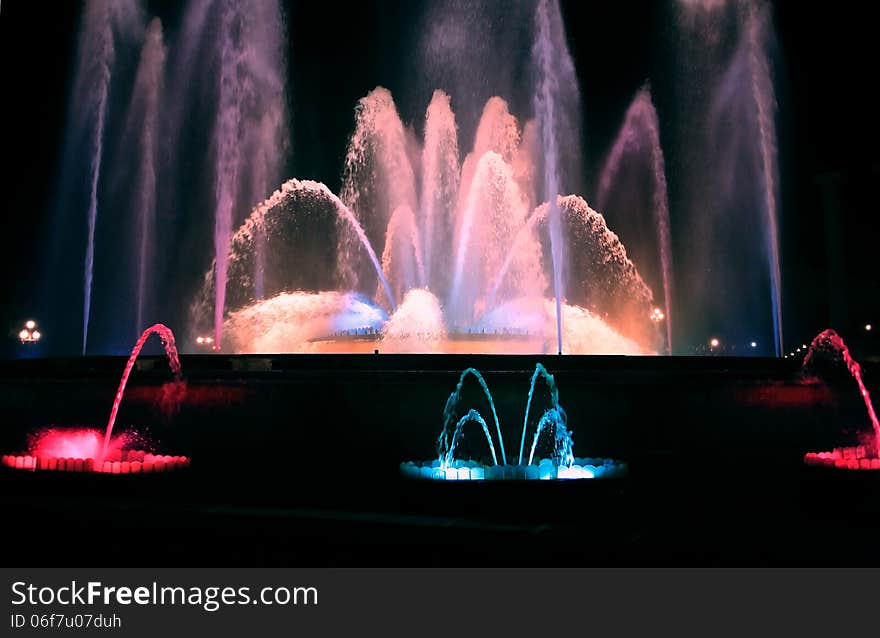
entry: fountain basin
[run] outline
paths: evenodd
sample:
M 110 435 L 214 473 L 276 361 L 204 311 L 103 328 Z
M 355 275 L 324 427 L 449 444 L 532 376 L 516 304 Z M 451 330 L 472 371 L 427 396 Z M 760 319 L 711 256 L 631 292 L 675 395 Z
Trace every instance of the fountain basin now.
M 157 455 L 141 450 L 127 450 L 111 454 L 101 463 L 92 458 L 62 458 L 38 455 L 27 453 L 4 455 L 0 458 L 0 464 L 10 469 L 36 471 L 79 472 L 110 474 L 145 474 L 169 472 L 189 467 L 190 459 L 185 456 Z
M 576 480 L 624 478 L 628 472 L 626 463 L 618 460 L 601 458 L 576 458 L 570 467 L 562 467 L 548 459 L 543 459 L 538 464 L 524 465 L 494 465 L 473 461 L 455 460 L 444 468 L 439 460 L 425 461 L 409 461 L 400 464 L 401 475 L 405 478 L 416 480 L 457 481 L 519 481 L 542 480 Z
M 807 453 L 804 457 L 805 465 L 812 466 L 830 467 L 847 470 L 880 470 L 880 457 L 870 455 L 868 449 L 864 446 L 855 446 L 853 447 L 843 447 L 835 448 L 831 451 Z

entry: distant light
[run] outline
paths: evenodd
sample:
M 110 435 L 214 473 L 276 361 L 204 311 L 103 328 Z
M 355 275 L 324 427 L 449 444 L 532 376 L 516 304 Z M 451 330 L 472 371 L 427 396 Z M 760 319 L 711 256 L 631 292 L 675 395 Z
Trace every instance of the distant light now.
M 652 321 L 657 322 L 663 321 L 665 319 L 665 315 L 661 308 L 657 307 L 654 307 L 651 312 L 649 317 Z
M 806 350 L 807 349 L 807 345 L 806 344 L 802 344 L 802 346 L 801 347 Z
M 34 331 L 32 334 L 32 338 L 35 340 L 39 340 L 41 337 L 42 336 L 40 332 L 38 331 Z
M 757 346 L 757 342 L 753 341 L 749 343 L 751 348 L 756 348 Z
M 30 337 L 30 333 L 25 329 L 23 329 L 18 335 L 20 340 L 25 341 Z
M 872 329 L 872 324 L 866 324 L 865 326 L 865 330 L 867 331 L 871 331 Z
M 720 344 L 720 342 L 718 338 L 712 337 L 709 342 L 710 347 L 715 348 L 717 348 Z
M 198 336 L 195 341 L 198 345 L 203 347 L 208 348 L 213 351 L 218 351 L 219 349 L 215 343 L 215 339 L 210 336 Z
M 25 324 L 25 328 L 28 330 L 33 330 L 36 326 L 36 322 L 33 320 L 27 320 Z

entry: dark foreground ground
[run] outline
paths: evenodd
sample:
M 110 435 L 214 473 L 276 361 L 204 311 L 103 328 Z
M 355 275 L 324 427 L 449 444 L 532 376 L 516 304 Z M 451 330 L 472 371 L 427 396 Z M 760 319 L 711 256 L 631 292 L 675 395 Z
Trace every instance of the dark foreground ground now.
M 869 426 L 854 384 L 845 376 L 805 377 L 792 362 L 765 359 L 568 357 L 327 355 L 314 357 L 183 357 L 187 391 L 176 405 L 162 399 L 168 372 L 161 358 L 144 358 L 133 375 L 117 425 L 146 432 L 162 453 L 191 455 L 191 469 L 166 475 L 114 476 L 0 470 L 4 563 L 26 565 L 253 565 L 260 564 L 313 566 L 755 564 L 880 565 L 880 474 L 803 468 L 802 454 L 852 442 Z M 604 456 L 627 460 L 631 473 L 625 480 L 516 483 L 439 483 L 402 480 L 398 469 L 400 461 L 433 458 L 443 405 L 465 367 L 482 369 L 496 401 L 509 457 L 517 451 L 529 379 L 538 359 L 556 376 L 579 456 Z M 4 411 L 0 443 L 3 453 L 24 449 L 27 433 L 44 426 L 104 425 L 124 360 L 117 358 L 5 362 L 0 369 L 0 398 Z M 473 381 L 467 382 L 463 405 L 491 413 Z M 483 455 L 485 443 L 470 429 L 465 452 Z M 539 387 L 540 406 L 546 407 L 546 393 Z

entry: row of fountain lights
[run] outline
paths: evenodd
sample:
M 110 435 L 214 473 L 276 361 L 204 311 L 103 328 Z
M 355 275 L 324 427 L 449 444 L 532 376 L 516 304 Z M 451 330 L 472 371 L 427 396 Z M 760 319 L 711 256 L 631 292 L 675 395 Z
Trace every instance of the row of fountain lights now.
M 37 328 L 37 323 L 33 320 L 27 320 L 18 336 L 22 343 L 36 343 L 42 338 L 42 334 Z M 210 349 L 214 351 L 219 350 L 212 336 L 198 336 L 195 340 L 197 346 Z M 658 307 L 654 307 L 650 315 L 650 319 L 656 323 L 665 320 L 665 313 Z M 804 356 L 808 348 L 806 344 L 802 344 L 802 346 L 785 355 L 784 358 L 793 358 L 797 356 Z M 716 337 L 711 337 L 707 343 L 711 352 L 717 352 L 721 347 L 721 341 Z M 868 323 L 864 327 L 865 332 L 871 332 L 873 328 L 872 324 Z M 759 344 L 755 341 L 751 341 L 748 346 L 752 349 L 756 349 Z
M 807 355 L 808 347 L 805 343 L 801 346 L 784 355 L 783 354 L 784 358 L 790 358 L 803 357 Z M 869 323 L 866 323 L 863 328 L 865 332 L 870 333 L 873 329 L 873 325 Z

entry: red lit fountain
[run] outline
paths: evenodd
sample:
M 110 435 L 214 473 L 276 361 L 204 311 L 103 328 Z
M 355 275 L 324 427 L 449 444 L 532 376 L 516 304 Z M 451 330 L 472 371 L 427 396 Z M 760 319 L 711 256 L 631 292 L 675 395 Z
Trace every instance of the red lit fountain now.
M 187 467 L 190 462 L 189 457 L 161 455 L 134 448 L 138 441 L 136 436 L 129 434 L 113 435 L 113 428 L 129 377 L 139 354 L 150 335 L 155 333 L 161 338 L 176 384 L 180 384 L 181 368 L 173 332 L 163 324 L 155 324 L 144 331 L 134 346 L 121 377 L 104 434 L 94 429 L 63 429 L 49 428 L 31 437 L 28 453 L 1 456 L 2 465 L 15 469 L 105 473 L 110 474 L 133 474 L 163 472 Z
M 860 365 L 855 361 L 843 340 L 834 330 L 828 329 L 819 334 L 813 341 L 804 360 L 804 367 L 809 366 L 817 352 L 831 351 L 840 355 L 850 373 L 857 383 L 869 417 L 873 427 L 873 440 L 870 445 L 836 448 L 829 452 L 807 453 L 804 460 L 806 464 L 833 467 L 851 470 L 880 470 L 880 424 L 871 401 L 869 393 L 864 384 Z

